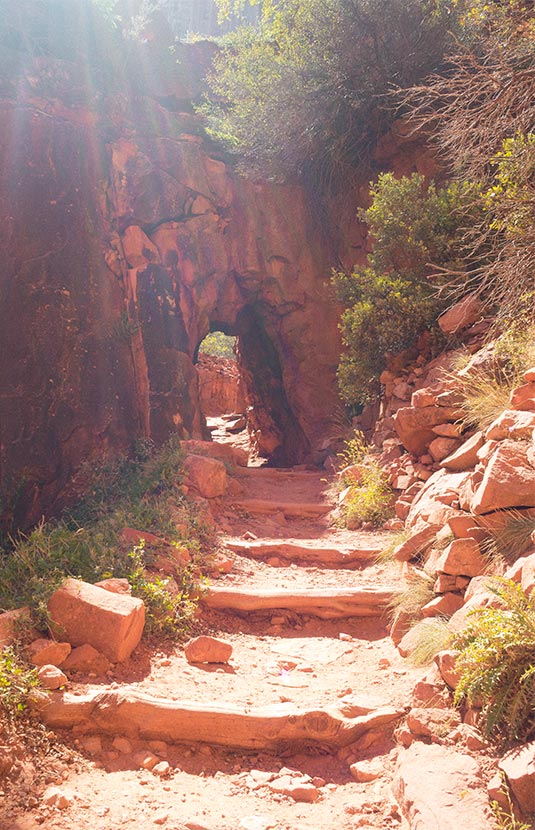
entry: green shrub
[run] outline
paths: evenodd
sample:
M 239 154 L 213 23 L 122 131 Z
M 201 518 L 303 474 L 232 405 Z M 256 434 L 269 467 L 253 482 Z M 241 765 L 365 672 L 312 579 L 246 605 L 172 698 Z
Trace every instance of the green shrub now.
M 482 0 L 460 0 L 455 4 L 460 11 L 465 25 L 463 43 L 452 58 L 446 61 L 442 71 L 430 76 L 403 101 L 415 115 L 415 124 L 429 130 L 443 157 L 457 176 L 479 182 L 482 190 L 484 212 L 480 220 L 472 223 L 466 241 L 466 281 L 482 295 L 492 313 L 506 320 L 521 314 L 533 320 L 535 273 L 533 208 L 535 191 L 535 147 L 533 109 L 535 54 L 533 47 L 535 20 L 532 3 L 521 0 L 506 0 L 502 2 Z M 448 277 L 456 278 L 453 270 Z
M 392 491 L 381 469 L 374 465 L 363 470 L 361 483 L 352 485 L 349 493 L 344 502 L 343 510 L 346 525 L 351 529 L 365 523 L 370 523 L 376 526 L 380 526 L 393 515 L 392 503 L 393 499 Z
M 13 718 L 25 711 L 30 693 L 38 684 L 37 670 L 29 666 L 11 646 L 0 651 L 0 705 L 8 718 Z
M 150 446 L 138 447 L 138 458 L 123 458 L 85 467 L 77 484 L 86 497 L 60 520 L 41 523 L 29 534 L 20 534 L 13 542 L 11 548 L 0 554 L 0 606 L 7 609 L 27 605 L 32 609 L 36 625 L 45 631 L 47 624 L 47 602 L 51 594 L 67 576 L 93 582 L 112 576 L 127 578 L 133 584 L 133 593 L 147 601 L 148 630 L 174 630 L 180 635 L 185 630 L 196 596 L 194 573 L 200 569 L 202 552 L 213 548 L 214 532 L 204 522 L 197 506 L 185 498 L 180 487 L 183 454 L 177 441 L 172 440 L 158 450 Z M 150 574 L 150 555 L 125 543 L 119 533 L 126 526 L 153 533 L 172 544 L 186 546 L 192 558 L 192 564 L 175 575 L 177 584 L 168 592 L 164 580 Z
M 448 10 L 426 0 L 306 0 L 271 0 L 262 4 L 263 14 L 259 27 L 243 28 L 225 41 L 210 78 L 211 96 L 204 109 L 210 133 L 239 157 L 247 168 L 273 177 L 302 175 L 316 189 L 348 193 L 348 182 L 360 172 L 377 140 L 394 118 L 394 112 L 380 102 L 393 85 L 408 86 L 439 65 L 450 38 L 453 19 Z M 238 8 L 241 4 L 219 0 L 225 12 Z
M 345 449 L 339 454 L 345 466 L 353 468 L 346 473 L 342 473 L 342 485 L 349 488 L 349 492 L 345 495 L 342 510 L 347 527 L 353 528 L 365 523 L 371 523 L 375 526 L 379 526 L 392 516 L 393 492 L 381 467 L 374 458 L 361 433 L 355 432 L 353 438 L 345 442 Z
M 349 403 L 364 403 L 376 396 L 379 390 L 379 376 L 387 364 L 388 357 L 414 345 L 419 336 L 435 323 L 438 314 L 446 307 L 448 300 L 440 297 L 428 276 L 439 267 L 460 267 L 456 259 L 462 230 L 473 211 L 475 188 L 468 185 L 452 185 L 438 190 L 433 183 L 426 185 L 424 177 L 417 174 L 397 180 L 390 172 L 381 175 L 371 191 L 372 205 L 359 215 L 368 225 L 374 241 L 373 253 L 369 255 L 367 267 L 354 270 L 351 274 L 337 273 L 333 274 L 333 284 L 339 300 L 346 306 L 341 322 L 342 339 L 346 349 L 342 357 L 338 373 L 341 396 Z
M 501 608 L 490 607 L 474 609 L 468 626 L 454 639 L 454 647 L 460 651 L 455 667 L 461 676 L 454 699 L 459 703 L 466 699 L 469 703 L 475 701 L 482 705 L 485 718 L 485 730 L 487 735 L 508 742 L 529 740 L 535 733 L 535 602 L 525 594 L 520 585 L 508 580 L 495 578 L 491 589 L 500 601 Z
M 234 351 L 234 347 L 236 342 L 236 338 L 225 334 L 219 331 L 215 331 L 208 334 L 202 342 L 199 348 L 199 353 L 236 360 L 236 355 Z

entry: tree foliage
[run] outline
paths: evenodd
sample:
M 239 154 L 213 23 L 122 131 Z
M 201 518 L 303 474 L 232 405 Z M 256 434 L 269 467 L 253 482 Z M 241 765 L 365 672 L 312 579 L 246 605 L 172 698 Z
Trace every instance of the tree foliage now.
M 443 72 L 436 74 L 412 90 L 406 99 L 415 126 L 425 126 L 431 133 L 443 157 L 456 177 L 480 182 L 485 199 L 486 214 L 481 222 L 475 224 L 467 241 L 469 254 L 466 278 L 486 299 L 494 311 L 509 319 L 526 314 L 533 318 L 535 290 L 535 142 L 533 131 L 535 119 L 535 16 L 531 2 L 512 0 L 505 2 L 475 2 L 457 3 L 465 29 L 464 45 L 448 61 Z
M 381 132 L 393 117 L 383 98 L 393 85 L 407 87 L 438 66 L 447 47 L 450 20 L 441 4 L 431 0 L 271 0 L 263 3 L 262 21 L 258 27 L 245 27 L 227 39 L 211 76 L 211 98 L 203 108 L 210 132 L 231 151 L 240 154 L 247 168 L 277 177 L 300 175 L 324 187 L 343 182 L 346 187 L 349 173 L 366 158 Z
M 350 403 L 365 403 L 379 391 L 378 377 L 385 367 L 387 357 L 412 345 L 421 333 L 434 323 L 439 312 L 444 309 L 448 299 L 439 295 L 436 285 L 428 278 L 436 266 L 457 267 L 462 228 L 467 224 L 474 210 L 475 187 L 455 184 L 441 188 L 426 184 L 424 178 L 417 174 L 397 179 L 390 173 L 381 175 L 371 191 L 372 205 L 360 214 L 369 227 L 374 240 L 373 254 L 369 255 L 367 267 L 355 269 L 351 274 L 335 273 L 334 283 L 339 299 L 347 306 L 342 316 L 341 328 L 345 350 L 339 368 L 339 380 L 342 396 Z

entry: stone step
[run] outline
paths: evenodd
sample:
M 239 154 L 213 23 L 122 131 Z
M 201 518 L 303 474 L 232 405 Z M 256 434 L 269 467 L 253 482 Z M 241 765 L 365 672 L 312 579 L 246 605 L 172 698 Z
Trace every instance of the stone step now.
M 368 547 L 349 549 L 316 547 L 292 542 L 234 541 L 226 541 L 226 547 L 236 553 L 257 560 L 264 560 L 275 557 L 285 562 L 325 568 L 337 568 L 352 569 L 357 568 L 363 563 L 371 561 L 380 553 L 384 546 Z
M 334 750 L 351 744 L 369 730 L 392 724 L 404 714 L 404 710 L 387 705 L 355 718 L 344 717 L 336 708 L 303 710 L 290 703 L 277 704 L 261 708 L 215 706 L 192 702 L 160 699 L 127 690 L 108 691 L 92 691 L 83 696 L 62 692 L 54 692 L 38 703 L 40 719 L 51 729 L 74 729 L 78 731 L 127 737 L 131 739 L 160 740 L 171 743 L 204 743 L 247 750 L 273 750 L 315 743 Z
M 232 612 L 271 612 L 277 610 L 285 610 L 318 617 L 322 619 L 332 619 L 352 617 L 377 617 L 382 615 L 391 599 L 398 591 L 392 587 L 340 589 L 336 588 L 279 589 L 275 590 L 238 588 L 225 588 L 211 585 L 201 596 L 201 601 L 207 608 Z
M 258 499 L 248 499 L 244 500 L 230 502 L 229 506 L 239 511 L 243 511 L 249 514 L 263 514 L 282 513 L 287 519 L 296 518 L 318 518 L 325 515 L 330 512 L 332 506 L 326 504 L 295 502 L 282 502 Z
M 292 480 L 296 481 L 303 480 L 309 481 L 313 478 L 318 478 L 318 470 L 309 470 L 290 468 L 260 467 L 244 467 L 239 469 L 238 473 L 240 477 L 248 477 L 266 480 L 273 479 L 281 481 L 285 481 Z

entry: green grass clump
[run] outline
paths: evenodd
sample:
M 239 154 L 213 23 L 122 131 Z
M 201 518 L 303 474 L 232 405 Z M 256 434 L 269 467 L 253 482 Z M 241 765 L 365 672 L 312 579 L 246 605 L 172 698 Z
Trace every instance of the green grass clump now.
M 215 534 L 204 522 L 197 506 L 187 500 L 180 488 L 183 456 L 178 442 L 172 440 L 159 450 L 147 444 L 139 448 L 135 458 L 122 458 L 83 468 L 76 485 L 84 495 L 77 506 L 67 511 L 61 519 L 40 524 L 30 532 L 16 537 L 8 549 L 0 552 L 0 607 L 7 609 L 28 605 L 32 611 L 35 624 L 44 631 L 47 626 L 47 600 L 66 576 L 93 582 L 112 576 L 128 578 L 134 595 L 143 598 L 147 607 L 147 632 L 182 633 L 192 615 L 195 602 L 195 584 L 203 552 L 212 546 Z M 187 547 L 192 563 L 173 574 L 174 584 L 151 572 L 151 553 L 140 546 L 134 548 L 122 540 L 120 532 L 126 525 L 161 536 L 172 546 Z
M 369 522 L 375 526 L 380 526 L 393 515 L 393 492 L 382 469 L 373 457 L 362 433 L 356 431 L 353 438 L 345 442 L 345 448 L 339 455 L 348 470 L 342 472 L 341 482 L 343 486 L 348 487 L 349 491 L 345 496 L 342 509 L 345 523 L 350 529 Z
M 397 561 L 395 558 L 395 552 L 398 546 L 407 541 L 410 537 L 410 531 L 404 527 L 402 530 L 391 532 L 387 542 L 381 551 L 374 557 L 377 564 L 386 565 Z
M 465 427 L 488 428 L 499 415 L 508 408 L 510 395 L 513 388 L 524 383 L 522 374 L 535 363 L 535 327 L 525 320 L 513 321 L 494 343 L 492 359 L 484 366 L 476 367 L 464 374 L 457 374 L 460 367 L 459 362 L 449 377 L 452 386 L 461 396 L 460 408 L 464 414 L 460 420 Z
M 414 638 L 414 645 L 408 656 L 409 661 L 416 666 L 423 666 L 431 664 L 437 654 L 451 646 L 453 637 L 448 625 L 448 621 L 442 617 L 425 618 L 411 628 L 411 634 Z
M 489 529 L 489 538 L 482 543 L 481 548 L 483 553 L 488 557 L 494 568 L 499 563 L 512 564 L 526 552 L 532 545 L 531 535 L 535 530 L 535 515 L 517 510 L 511 510 L 503 513 L 507 518 L 507 523 L 501 528 L 493 530 Z M 481 524 L 485 528 L 485 517 L 480 517 Z
M 494 372 L 482 369 L 477 369 L 462 377 L 457 376 L 452 378 L 455 390 L 459 392 L 462 398 L 458 406 L 463 413 L 460 420 L 465 428 L 475 427 L 483 430 L 487 429 L 502 412 L 507 409 L 511 392 L 515 384 L 513 379 L 499 371 Z
M 473 610 L 469 625 L 455 638 L 454 647 L 460 651 L 455 667 L 460 672 L 460 681 L 456 690 L 455 699 L 458 704 L 466 699 L 469 703 L 476 701 L 481 702 L 485 719 L 485 732 L 491 738 L 502 740 L 506 743 L 530 740 L 535 734 L 535 602 L 527 596 L 519 585 L 509 580 L 496 578 L 490 588 L 500 601 L 501 608 L 486 607 Z
M 433 590 L 433 579 L 423 572 L 414 571 L 407 576 L 405 582 L 405 588 L 398 593 L 394 594 L 387 606 L 387 613 L 390 621 L 393 625 L 401 615 L 407 622 L 407 628 L 411 623 L 421 619 L 421 609 L 430 601 L 434 598 L 435 594 Z

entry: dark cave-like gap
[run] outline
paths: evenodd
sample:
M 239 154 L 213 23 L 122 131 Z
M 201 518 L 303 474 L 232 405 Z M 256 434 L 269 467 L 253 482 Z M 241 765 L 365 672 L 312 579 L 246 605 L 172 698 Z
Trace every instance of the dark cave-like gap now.
M 284 385 L 283 367 L 273 337 L 268 333 L 267 326 L 259 309 L 251 305 L 247 305 L 238 312 L 235 324 L 231 325 L 218 320 L 210 322 L 210 332 L 221 332 L 229 337 L 235 337 L 237 365 L 245 397 L 247 426 L 251 439 L 253 450 L 270 465 L 284 467 L 303 462 L 311 448 L 291 409 Z M 198 364 L 203 339 L 195 349 L 194 362 Z

